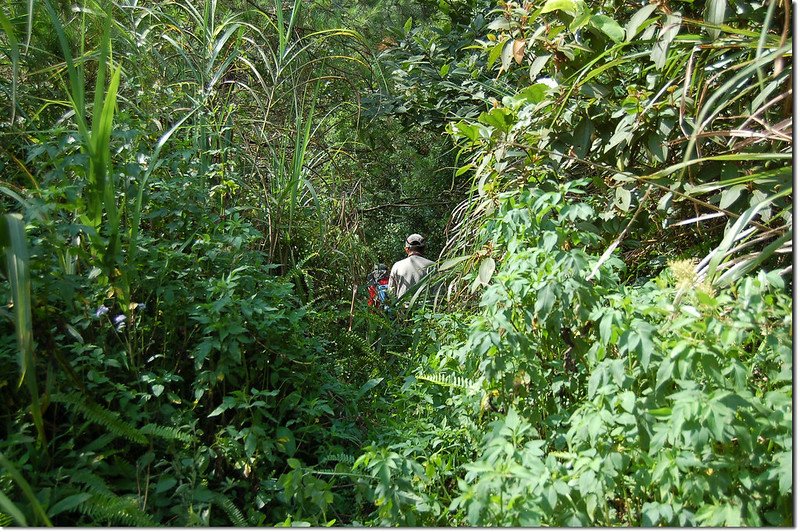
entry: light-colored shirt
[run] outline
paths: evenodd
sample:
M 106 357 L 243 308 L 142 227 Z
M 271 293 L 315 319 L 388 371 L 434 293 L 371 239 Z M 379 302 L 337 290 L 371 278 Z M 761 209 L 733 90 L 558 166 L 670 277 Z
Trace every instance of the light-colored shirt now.
M 407 291 L 421 280 L 428 272 L 430 267 L 436 263 L 418 254 L 412 254 L 406 258 L 395 263 L 392 267 L 390 274 L 388 285 L 389 292 L 394 293 L 399 298 Z

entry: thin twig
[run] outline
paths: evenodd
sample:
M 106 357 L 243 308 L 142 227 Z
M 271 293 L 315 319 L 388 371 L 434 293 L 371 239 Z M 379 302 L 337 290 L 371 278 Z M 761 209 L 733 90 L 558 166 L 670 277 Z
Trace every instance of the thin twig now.
M 597 273 L 604 262 L 610 257 L 613 252 L 619 245 L 627 234 L 632 226 L 638 215 L 643 208 L 647 200 L 652 189 L 652 183 L 647 189 L 639 204 L 637 209 L 624 229 L 612 243 L 600 258 L 586 279 L 587 281 L 591 281 Z

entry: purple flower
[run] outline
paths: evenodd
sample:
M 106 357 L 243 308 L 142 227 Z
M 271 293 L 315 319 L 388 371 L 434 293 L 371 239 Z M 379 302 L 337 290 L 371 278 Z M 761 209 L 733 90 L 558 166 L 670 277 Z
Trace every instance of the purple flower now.
M 116 326 L 116 330 L 119 331 L 125 327 L 125 321 L 126 317 L 123 313 L 119 315 L 114 317 L 113 321 Z
M 109 308 L 104 305 L 101 305 L 96 311 L 96 317 L 100 318 L 99 317 L 109 312 Z

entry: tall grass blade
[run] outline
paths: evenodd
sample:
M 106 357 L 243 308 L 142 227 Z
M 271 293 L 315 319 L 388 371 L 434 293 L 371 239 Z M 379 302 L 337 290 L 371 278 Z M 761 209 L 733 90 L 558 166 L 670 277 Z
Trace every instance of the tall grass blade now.
M 20 488 L 30 503 L 35 513 L 43 524 L 49 527 L 53 526 L 39 501 L 33 492 L 30 485 L 11 462 L 0 452 L 0 464 L 8 473 Z
M 0 508 L 9 515 L 16 521 L 18 525 L 26 527 L 28 526 L 27 521 L 24 515 L 14 503 L 0 490 Z
M 52 6 L 50 0 L 43 0 L 44 5 L 52 24 L 64 56 L 71 90 L 67 91 L 72 102 L 79 131 L 84 139 L 89 139 L 89 132 L 85 118 L 85 88 L 82 69 L 77 68 L 72 55 L 71 48 L 62 24 L 58 15 Z
M 11 290 L 18 348 L 18 363 L 20 367 L 20 386 L 24 381 L 31 396 L 31 411 L 37 431 L 40 445 L 45 443 L 45 436 L 36 376 L 32 329 L 31 294 L 31 285 L 28 267 L 28 250 L 25 238 L 24 223 L 20 214 L 5 214 L 0 219 L 0 243 L 5 255 L 6 274 L 11 285 Z
M 720 276 L 716 283 L 718 287 L 723 287 L 751 272 L 758 266 L 771 257 L 788 242 L 792 241 L 793 231 L 789 231 L 764 248 L 761 252 L 751 254 L 744 259 L 739 261 Z
M 13 26 L 4 13 L 0 9 L 0 26 L 6 34 L 9 47 L 9 53 L 12 63 L 11 109 L 10 123 L 13 125 L 16 118 L 17 92 L 19 77 L 19 67 L 20 59 L 19 44 Z
M 776 199 L 791 194 L 791 190 L 787 190 L 771 196 L 746 210 L 731 226 L 726 232 L 721 243 L 709 254 L 708 269 L 706 275 L 706 279 L 713 283 L 715 273 L 722 260 L 729 255 L 732 246 L 740 237 L 745 230 L 747 224 L 767 206 L 773 203 Z M 761 261 L 766 260 L 765 256 Z

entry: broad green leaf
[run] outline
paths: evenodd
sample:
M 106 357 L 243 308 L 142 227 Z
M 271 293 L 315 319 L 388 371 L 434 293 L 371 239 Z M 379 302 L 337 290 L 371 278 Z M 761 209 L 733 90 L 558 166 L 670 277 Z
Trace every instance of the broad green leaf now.
M 576 0 L 547 0 L 541 10 L 542 14 L 558 10 L 563 11 L 571 15 L 576 16 L 578 8 Z
M 511 39 L 506 41 L 501 52 L 501 65 L 500 72 L 508 71 L 514 58 L 514 49 L 516 41 Z
M 635 13 L 626 26 L 625 31 L 626 37 L 626 41 L 631 41 L 641 30 L 644 23 L 657 7 L 657 4 L 649 3 L 641 8 Z
M 544 67 L 550 58 L 552 54 L 546 54 L 548 55 L 537 56 L 531 64 L 529 71 L 529 77 L 531 81 L 535 81 L 538 75 Z
M 573 147 L 576 155 L 580 158 L 584 158 L 588 153 L 592 143 L 592 137 L 595 130 L 593 122 L 589 118 L 583 117 L 575 130 L 573 138 Z
M 167 491 L 174 487 L 177 483 L 177 479 L 173 477 L 167 477 L 159 480 L 155 487 L 155 493 L 162 493 Z
M 604 313 L 602 317 L 598 326 L 601 341 L 604 346 L 608 344 L 611 338 L 612 332 L 613 319 L 614 317 L 613 312 L 608 311 Z
M 625 32 L 621 26 L 613 19 L 605 15 L 593 15 L 590 20 L 590 25 L 600 30 L 615 42 L 619 42 L 623 40 L 625 36 Z
M 735 185 L 724 190 L 721 195 L 719 205 L 723 209 L 727 209 L 736 202 L 744 191 L 746 187 L 743 185 Z
M 470 140 L 470 141 L 475 142 L 480 138 L 480 134 L 478 126 L 473 124 L 469 124 L 463 121 L 461 121 L 457 123 L 456 122 L 455 127 L 458 133 L 464 136 Z M 468 167 L 469 165 L 465 165 Z
M 487 68 L 491 68 L 500 56 L 504 49 L 505 45 L 508 41 L 508 39 L 505 39 L 498 42 L 493 46 L 489 52 L 487 59 Z
M 615 204 L 618 208 L 624 212 L 626 212 L 630 209 L 631 203 L 631 191 L 623 187 L 617 187 L 615 191 Z
M 533 104 L 538 104 L 545 100 L 546 97 L 549 90 L 549 86 L 539 83 L 537 83 L 524 89 L 518 93 L 517 97 Z
M 658 162 L 664 163 L 667 159 L 668 153 L 667 145 L 662 137 L 656 133 L 650 133 L 647 138 L 647 142 L 648 150 Z
M 620 405 L 625 412 L 632 413 L 634 410 L 635 405 L 636 397 L 634 393 L 630 391 L 624 391 L 620 396 Z
M 494 259 L 491 257 L 485 257 L 481 263 L 478 276 L 482 285 L 487 286 L 495 270 L 496 265 Z
M 356 394 L 355 399 L 356 401 L 360 399 L 364 394 L 379 384 L 385 379 L 381 377 L 379 378 L 373 378 L 369 380 L 363 385 L 361 387 Z
M 779 453 L 777 458 L 779 475 L 778 474 L 779 482 L 779 489 L 781 494 L 788 494 L 792 490 L 793 484 L 793 458 L 791 450 Z
M 587 10 L 581 10 L 575 17 L 572 21 L 569 26 L 569 30 L 572 32 L 576 32 L 587 24 L 590 20 L 592 16 L 591 12 Z
M 552 284 L 549 283 L 537 291 L 536 301 L 534 310 L 538 313 L 541 319 L 544 319 L 550 312 L 555 302 L 556 298 Z
M 484 112 L 479 115 L 478 120 L 482 123 L 496 128 L 504 132 L 508 131 L 514 121 L 512 113 L 509 109 L 502 107 L 497 107 L 488 112 Z

